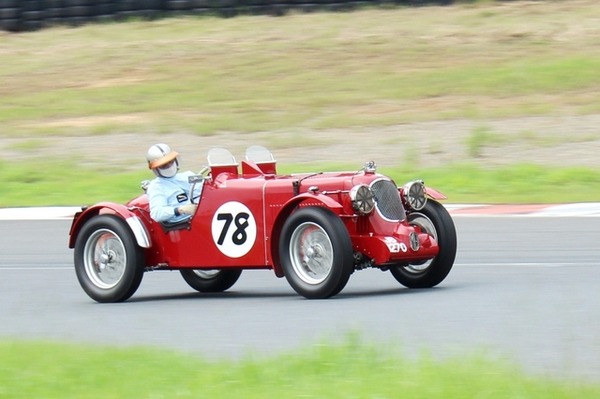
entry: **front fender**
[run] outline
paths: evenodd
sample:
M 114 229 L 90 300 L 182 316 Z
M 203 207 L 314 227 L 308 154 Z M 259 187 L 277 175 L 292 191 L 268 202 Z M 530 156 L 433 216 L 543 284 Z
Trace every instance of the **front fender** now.
M 342 204 L 337 201 L 329 196 L 319 193 L 314 193 L 308 192 L 297 195 L 289 200 L 284 204 L 283 209 L 294 208 L 298 205 L 303 202 L 308 201 L 312 203 L 317 203 L 332 210 L 334 213 L 339 214 L 343 208 Z
M 283 225 L 285 221 L 296 208 L 303 202 L 307 202 L 316 206 L 322 206 L 331 210 L 338 215 L 342 213 L 344 206 L 332 198 L 323 194 L 307 193 L 302 193 L 292 198 L 285 203 L 274 221 L 272 230 L 271 231 L 271 253 L 274 271 L 277 277 L 283 277 L 284 275 L 283 271 L 280 265 L 280 259 L 278 251 L 279 245 L 279 238 L 281 235 Z
M 138 245 L 143 248 L 149 248 L 152 244 L 148 231 L 140 218 L 127 207 L 121 204 L 106 202 L 101 202 L 89 207 L 82 208 L 82 211 L 75 213 L 69 233 L 69 248 L 74 248 L 76 239 L 83 225 L 93 217 L 102 214 L 114 214 L 123 218 L 129 226 L 135 238 Z
M 446 200 L 448 197 L 439 191 L 431 187 L 425 185 L 426 195 L 429 197 L 436 200 Z

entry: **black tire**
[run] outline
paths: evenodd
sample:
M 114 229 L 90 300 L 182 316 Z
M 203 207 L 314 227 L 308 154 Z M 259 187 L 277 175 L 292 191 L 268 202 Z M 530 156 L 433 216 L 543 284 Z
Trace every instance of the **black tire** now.
M 181 270 L 180 272 L 183 278 L 190 287 L 200 292 L 212 293 L 225 291 L 233 286 L 237 281 L 242 273 L 241 269 L 215 270 Z
M 416 264 L 392 266 L 390 270 L 395 279 L 403 285 L 409 288 L 428 288 L 436 286 L 443 281 L 453 267 L 457 248 L 457 239 L 455 227 L 452 219 L 447 210 L 439 203 L 430 199 L 422 210 L 409 213 L 407 217 L 410 224 L 419 226 L 430 235 L 437 239 L 439 247 L 439 253 L 435 258 L 429 261 Z
M 192 9 L 192 1 L 188 0 L 168 0 L 164 3 L 166 3 L 167 9 L 174 11 L 184 11 Z
M 83 290 L 93 299 L 98 302 L 105 303 L 124 301 L 131 297 L 140 285 L 145 268 L 144 255 L 142 248 L 138 246 L 132 232 L 125 221 L 121 218 L 113 215 L 100 215 L 92 218 L 85 223 L 78 235 L 75 243 L 74 260 L 76 275 Z
M 63 6 L 66 7 L 89 6 L 88 5 L 95 3 L 93 0 L 63 0 Z
M 63 0 L 45 0 L 44 5 L 44 7 L 45 9 L 62 8 L 63 4 Z
M 87 6 L 73 6 L 64 9 L 65 16 L 69 18 L 69 17 L 82 18 L 89 17 L 90 15 L 90 8 Z
M 12 32 L 16 32 L 22 30 L 22 21 L 19 19 L 0 19 L 0 29 Z
M 337 294 L 345 287 L 353 270 L 353 253 L 351 239 L 345 226 L 339 217 L 326 208 L 316 206 L 301 209 L 292 214 L 283 226 L 279 249 L 281 265 L 288 282 L 297 293 L 309 299 L 323 299 L 331 297 Z
M 41 6 L 41 1 L 39 0 L 23 0 L 20 2 L 21 6 L 21 10 L 24 11 L 39 11 L 42 9 Z
M 17 8 L 0 8 L 0 19 L 3 20 L 11 20 L 15 19 L 20 18 L 21 14 L 21 10 Z
M 19 7 L 19 0 L 0 0 L 0 8 L 15 8 Z

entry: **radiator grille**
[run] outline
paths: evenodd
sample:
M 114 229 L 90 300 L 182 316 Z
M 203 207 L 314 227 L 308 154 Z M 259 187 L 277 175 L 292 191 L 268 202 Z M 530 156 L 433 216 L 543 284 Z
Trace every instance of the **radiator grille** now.
M 371 187 L 376 201 L 376 207 L 381 215 L 388 220 L 397 221 L 405 219 L 405 211 L 403 207 L 398 189 L 393 182 L 381 179 L 383 180 L 378 180 L 372 183 Z

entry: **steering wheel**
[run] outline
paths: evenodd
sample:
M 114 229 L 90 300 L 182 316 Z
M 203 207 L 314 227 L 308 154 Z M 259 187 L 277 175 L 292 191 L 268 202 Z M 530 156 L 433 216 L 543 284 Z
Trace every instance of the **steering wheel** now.
M 189 176 L 188 178 L 188 182 L 191 183 L 190 191 L 189 195 L 191 204 L 196 204 L 195 200 L 198 199 L 194 197 L 194 191 L 197 183 L 202 182 L 209 176 L 210 167 L 209 166 L 205 166 L 195 175 Z

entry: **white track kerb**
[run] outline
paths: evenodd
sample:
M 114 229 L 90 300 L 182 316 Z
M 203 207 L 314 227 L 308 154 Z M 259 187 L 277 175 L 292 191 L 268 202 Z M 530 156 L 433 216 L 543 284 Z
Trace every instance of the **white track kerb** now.
M 23 207 L 21 208 L 0 208 L 0 220 L 46 220 L 67 219 L 71 219 L 77 211 L 81 210 L 81 207 Z
M 518 216 L 541 217 L 600 217 L 600 202 L 595 203 L 581 203 L 546 205 L 507 204 L 497 205 L 473 204 L 444 204 L 453 217 L 474 216 Z M 71 219 L 75 213 L 81 209 L 80 207 L 22 207 L 18 208 L 0 208 L 0 220 L 50 220 Z

